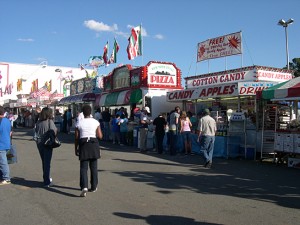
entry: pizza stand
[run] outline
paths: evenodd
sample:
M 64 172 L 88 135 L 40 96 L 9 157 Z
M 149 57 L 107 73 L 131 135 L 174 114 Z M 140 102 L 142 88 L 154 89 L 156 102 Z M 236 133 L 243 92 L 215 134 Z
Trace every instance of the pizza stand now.
M 139 109 L 140 110 L 146 106 L 150 108 L 150 115 L 153 119 L 160 114 L 169 112 L 175 108 L 179 103 L 168 103 L 166 100 L 166 93 L 169 91 L 178 90 L 182 90 L 181 81 L 181 70 L 173 63 L 168 62 L 150 61 L 144 66 L 133 66 L 128 64 L 119 66 L 113 69 L 108 75 L 103 78 L 103 91 L 100 96 L 96 99 L 95 103 L 96 107 L 104 108 L 108 108 L 113 116 L 116 110 L 123 106 L 127 110 L 130 121 L 129 124 L 129 128 L 133 133 L 135 139 L 133 143 L 138 144 L 138 119 L 135 112 Z
M 272 121 L 272 113 L 274 116 L 274 123 L 270 122 L 273 127 L 273 138 L 269 137 L 269 144 L 273 147 L 270 153 L 273 156 L 274 162 L 278 163 L 287 162 L 289 167 L 295 167 L 300 168 L 300 130 L 299 111 L 300 89 L 300 76 L 295 78 L 278 84 L 268 89 L 262 91 L 261 98 L 263 102 L 263 114 L 262 118 L 263 130 L 264 131 L 265 126 L 270 127 L 266 120 Z M 265 151 L 266 140 L 265 136 L 267 132 L 262 132 L 261 157 L 263 158 Z
M 275 84 L 289 80 L 293 77 L 290 71 L 276 68 L 260 66 L 252 66 L 248 67 L 244 67 L 232 70 L 193 76 L 185 78 L 186 89 L 169 92 L 167 94 L 167 101 L 172 102 L 182 102 L 184 110 L 193 112 L 198 116 L 204 108 L 210 108 L 212 112 L 212 117 L 217 121 L 217 131 L 215 145 L 214 156 L 218 156 L 230 158 L 233 157 L 239 157 L 253 159 L 256 157 L 257 143 L 257 138 L 259 131 L 256 122 L 256 92 L 271 87 Z M 193 151 L 200 152 L 199 146 L 195 143 L 193 146 Z

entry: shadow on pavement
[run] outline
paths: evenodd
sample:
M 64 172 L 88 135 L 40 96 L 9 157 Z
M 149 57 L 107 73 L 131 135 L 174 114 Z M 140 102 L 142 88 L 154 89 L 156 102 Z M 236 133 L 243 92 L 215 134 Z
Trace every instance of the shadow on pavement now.
M 114 215 L 124 218 L 128 219 L 137 220 L 143 220 L 148 223 L 146 224 L 152 225 L 163 224 L 182 225 L 219 225 L 221 224 L 202 222 L 198 222 L 191 218 L 176 216 L 156 215 L 152 215 L 145 217 L 133 214 L 117 212 L 115 212 Z
M 23 178 L 17 177 L 13 177 L 12 179 L 11 177 L 11 182 L 15 185 L 32 188 L 43 188 L 46 190 L 59 194 L 71 197 L 79 197 L 79 195 L 75 195 L 70 193 L 59 190 L 60 189 L 79 190 L 78 188 L 66 187 L 64 186 L 54 185 L 50 187 L 44 187 L 42 182 L 38 181 L 27 180 Z

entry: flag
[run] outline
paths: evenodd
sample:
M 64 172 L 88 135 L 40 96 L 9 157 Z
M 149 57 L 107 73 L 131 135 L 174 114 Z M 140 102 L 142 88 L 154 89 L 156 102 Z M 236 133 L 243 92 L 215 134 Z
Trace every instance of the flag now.
M 115 38 L 114 41 L 114 46 L 109 60 L 109 64 L 116 63 L 117 61 L 117 53 L 119 50 L 119 46 Z
M 80 66 L 81 70 L 85 70 L 86 76 L 86 78 L 89 78 L 89 74 L 87 70 L 86 70 L 82 64 L 80 64 Z M 66 80 L 65 79 L 65 81 L 66 81 Z
M 46 85 L 44 85 L 44 86 L 40 88 L 35 92 L 31 93 L 31 97 L 34 98 L 44 95 L 48 93 L 48 90 Z
M 107 41 L 106 45 L 104 47 L 103 59 L 105 64 L 107 65 L 109 63 L 108 60 L 108 54 L 109 46 L 109 42 Z
M 128 59 L 131 60 L 138 56 L 141 56 L 142 54 L 142 36 L 141 31 L 142 33 L 142 29 L 141 25 L 137 27 L 131 29 L 131 34 L 128 40 L 129 42 L 127 47 Z

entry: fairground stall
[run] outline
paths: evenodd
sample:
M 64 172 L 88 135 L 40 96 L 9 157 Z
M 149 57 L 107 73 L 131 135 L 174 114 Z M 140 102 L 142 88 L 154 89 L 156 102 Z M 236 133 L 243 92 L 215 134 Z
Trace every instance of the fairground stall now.
M 261 144 L 260 149 L 261 159 L 273 158 L 274 162 L 279 163 L 287 163 L 289 167 L 293 167 L 300 168 L 300 119 L 299 114 L 300 86 L 300 76 L 291 80 L 275 85 L 268 89 L 262 91 L 259 97 L 259 103 L 258 111 L 260 115 L 258 119 L 261 126 L 262 133 L 261 134 Z
M 173 90 L 182 90 L 181 81 L 181 70 L 173 63 L 150 61 L 146 66 L 135 67 L 131 65 L 124 65 L 116 68 L 107 76 L 103 78 L 104 87 L 100 98 L 96 100 L 96 105 L 100 107 L 108 107 L 112 110 L 122 106 L 127 109 L 130 117 L 133 118 L 133 110 L 139 107 L 140 109 L 144 106 L 148 106 L 150 109 L 152 117 L 156 117 L 161 113 L 166 113 L 175 108 L 176 103 L 170 103 L 166 102 L 166 92 Z
M 64 106 L 68 109 L 71 109 L 72 114 L 73 118 L 77 117 L 78 112 L 81 112 L 82 104 L 90 104 L 93 110 L 95 107 L 95 102 L 97 97 L 101 95 L 102 89 L 102 83 L 103 76 L 97 75 L 94 77 L 87 77 L 72 81 L 70 84 L 70 95 L 67 96 L 63 98 L 59 101 L 58 105 Z
M 212 115 L 215 119 L 217 123 L 217 136 L 215 148 L 215 155 L 226 157 L 241 157 L 254 159 L 257 147 L 257 133 L 262 132 L 258 130 L 256 120 L 256 92 L 273 86 L 275 84 L 283 82 L 292 79 L 292 75 L 291 71 L 275 68 L 260 66 L 250 66 L 220 72 L 194 76 L 185 78 L 186 89 L 167 93 L 167 101 L 172 102 L 183 102 L 185 110 L 193 112 L 199 116 L 204 108 L 208 108 L 212 110 Z M 199 151 L 198 145 L 194 145 L 194 151 Z
M 108 75 L 103 78 L 103 85 L 104 83 L 103 91 L 100 97 L 96 99 L 95 105 L 102 109 L 107 108 L 110 110 L 111 115 L 115 114 L 117 109 L 123 107 L 127 113 L 130 121 L 128 125 L 130 140 L 134 139 L 134 145 L 138 146 L 139 128 L 139 121 L 138 116 L 136 116 L 141 109 L 146 106 L 150 108 L 150 115 L 153 119 L 160 114 L 166 114 L 173 110 L 179 103 L 171 103 L 166 101 L 166 93 L 169 91 L 182 89 L 181 80 L 181 71 L 174 63 L 151 61 L 144 66 L 136 67 L 128 64 L 117 67 Z M 147 141 L 148 148 L 153 148 L 153 142 L 151 139 Z M 148 138 L 153 139 L 153 133 L 148 132 Z

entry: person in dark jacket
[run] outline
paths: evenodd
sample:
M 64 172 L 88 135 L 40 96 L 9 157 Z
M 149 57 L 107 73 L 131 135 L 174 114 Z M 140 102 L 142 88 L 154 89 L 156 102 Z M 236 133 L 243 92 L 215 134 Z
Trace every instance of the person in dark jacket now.
M 165 134 L 165 130 L 167 123 L 166 119 L 160 114 L 159 116 L 154 119 L 153 124 L 155 127 L 155 131 L 156 143 L 158 154 L 162 154 L 163 150 L 163 142 Z
M 46 107 L 41 110 L 41 112 L 35 128 L 35 132 L 37 137 L 36 142 L 42 162 L 43 177 L 44 187 L 48 187 L 52 186 L 52 179 L 50 175 L 51 161 L 52 160 L 53 148 L 48 146 L 44 146 L 41 141 L 41 139 L 44 133 L 45 133 L 50 129 L 54 130 L 55 134 L 57 134 L 57 129 L 54 123 L 53 118 L 53 112 L 51 108 Z

